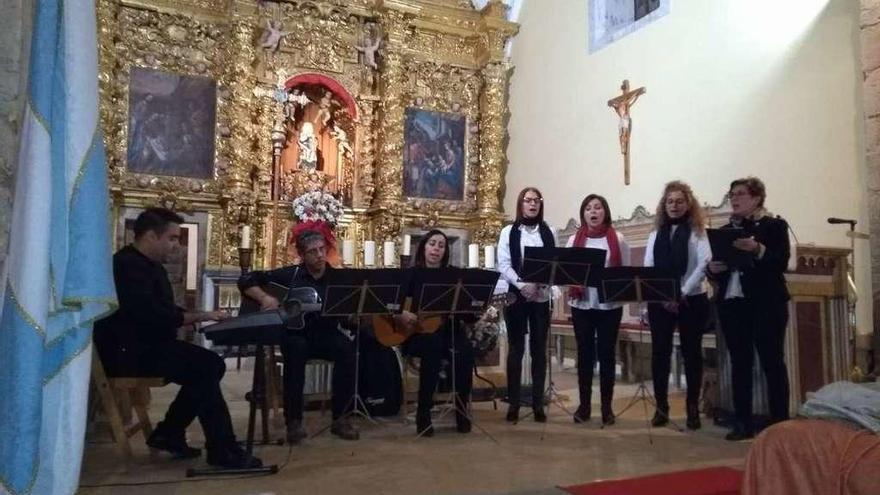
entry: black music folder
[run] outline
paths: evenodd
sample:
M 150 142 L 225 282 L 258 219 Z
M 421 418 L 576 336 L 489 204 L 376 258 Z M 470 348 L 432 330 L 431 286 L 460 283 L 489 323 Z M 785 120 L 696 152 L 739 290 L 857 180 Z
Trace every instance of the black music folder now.
M 720 261 L 726 263 L 731 270 L 739 269 L 751 266 L 754 260 L 754 254 L 749 252 L 738 249 L 732 245 L 735 240 L 748 237 L 744 230 L 740 228 L 726 228 L 724 229 L 708 229 L 706 230 L 712 253 L 712 261 Z
M 600 301 L 604 303 L 655 302 L 675 302 L 679 300 L 680 286 L 679 279 L 670 270 L 654 267 L 609 267 L 604 270 L 599 290 Z
M 412 269 L 411 275 L 413 306 L 418 314 L 476 314 L 481 313 L 492 298 L 500 273 L 490 270 L 449 267 L 447 268 L 418 268 Z
M 327 279 L 323 297 L 322 316 L 383 315 L 399 312 L 405 295 L 403 289 L 407 280 L 403 269 L 341 269 L 327 272 Z
M 606 251 L 600 249 L 576 247 L 566 248 L 552 247 L 531 247 L 527 246 L 524 250 L 523 263 L 520 273 L 520 279 L 525 282 L 550 285 L 598 286 L 605 263 Z

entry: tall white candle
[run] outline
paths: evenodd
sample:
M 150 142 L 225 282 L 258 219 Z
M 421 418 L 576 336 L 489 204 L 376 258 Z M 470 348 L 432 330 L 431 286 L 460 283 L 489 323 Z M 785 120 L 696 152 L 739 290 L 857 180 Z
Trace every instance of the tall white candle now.
M 241 234 L 241 241 L 240 248 L 251 248 L 251 231 L 250 226 L 246 225 L 242 227 Z
M 376 245 L 375 241 L 369 240 L 364 242 L 364 265 L 370 267 L 375 266 Z
M 403 237 L 403 241 L 402 254 L 405 256 L 409 256 L 411 253 L 411 245 L 412 239 L 411 235 L 407 234 L 406 233 Z
M 490 269 L 495 269 L 495 245 L 489 245 L 484 247 L 484 260 L 485 268 Z
M 342 248 L 343 260 L 344 265 L 349 266 L 353 266 L 355 262 L 355 247 L 354 240 L 344 240 Z
M 395 243 L 392 241 L 385 241 L 383 244 L 383 265 L 386 267 L 393 267 L 395 264 Z
M 479 245 L 474 243 L 469 245 L 468 268 L 479 268 Z

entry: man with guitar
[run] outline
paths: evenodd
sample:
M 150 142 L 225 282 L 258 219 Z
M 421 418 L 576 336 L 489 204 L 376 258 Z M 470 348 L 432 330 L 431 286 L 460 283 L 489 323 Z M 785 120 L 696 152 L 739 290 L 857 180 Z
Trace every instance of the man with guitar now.
M 303 415 L 303 392 L 306 362 L 310 357 L 334 361 L 332 376 L 332 406 L 333 422 L 330 433 L 347 440 L 357 440 L 360 434 L 349 421 L 343 418 L 346 407 L 353 398 L 355 358 L 353 342 L 342 328 L 349 323 L 342 318 L 324 317 L 312 314 L 307 316 L 303 330 L 289 331 L 286 344 L 281 347 L 284 358 L 284 410 L 287 427 L 287 441 L 292 444 L 300 443 L 307 435 L 302 423 Z M 280 303 L 277 299 L 262 288 L 271 283 L 292 287 L 312 287 L 320 294 L 324 293 L 327 273 L 335 269 L 326 262 L 326 242 L 322 234 L 313 230 L 304 230 L 295 239 L 296 248 L 302 259 L 302 263 L 269 271 L 253 271 L 241 276 L 238 283 L 242 294 L 258 302 L 261 310 L 279 309 Z
M 431 409 L 433 405 L 433 395 L 438 384 L 442 361 L 451 351 L 455 353 L 455 371 L 457 399 L 462 411 L 467 408 L 472 387 L 474 363 L 473 349 L 462 324 L 455 324 L 454 350 L 452 347 L 453 322 L 450 318 L 436 316 L 424 318 L 406 310 L 393 317 L 397 332 L 410 335 L 403 344 L 403 354 L 420 357 L 420 374 L 416 425 L 418 434 L 425 436 L 433 436 L 434 430 L 431 421 Z M 419 242 L 414 261 L 414 267 L 440 268 L 447 267 L 449 263 L 448 239 L 444 233 L 438 230 L 431 230 Z M 471 431 L 471 422 L 467 415 L 456 409 L 456 428 L 458 432 L 467 433 Z M 381 324 L 376 324 L 377 338 L 381 341 Z

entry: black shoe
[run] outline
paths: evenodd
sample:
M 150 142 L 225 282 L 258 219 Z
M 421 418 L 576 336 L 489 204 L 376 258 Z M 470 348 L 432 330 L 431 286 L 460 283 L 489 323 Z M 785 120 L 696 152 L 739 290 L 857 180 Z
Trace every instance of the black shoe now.
M 185 436 L 182 431 L 178 434 L 169 434 L 160 422 L 147 440 L 146 443 L 149 448 L 168 452 L 172 454 L 174 458 L 185 459 L 195 458 L 201 456 L 201 449 L 191 447 L 186 443 Z
M 686 409 L 687 415 L 686 424 L 687 428 L 693 430 L 697 430 L 701 428 L 701 423 L 699 409 L 696 404 L 687 404 Z
M 294 445 L 298 444 L 308 436 L 308 435 L 303 426 L 301 420 L 293 420 L 287 425 L 286 440 L 289 445 Z
M 602 421 L 603 425 L 613 425 L 615 422 L 615 416 L 611 408 L 610 404 L 602 404 L 601 409 Z
M 729 441 L 739 441 L 754 438 L 754 434 L 752 430 L 744 427 L 740 425 L 736 425 L 724 438 Z
M 650 424 L 654 427 L 659 427 L 667 425 L 669 423 L 668 410 L 664 411 L 664 410 L 658 408 L 655 412 Z
M 510 406 L 507 413 L 506 417 L 506 421 L 515 423 L 518 422 L 519 416 L 519 406 Z
M 581 404 L 578 408 L 574 414 L 573 417 L 574 422 L 579 424 L 589 422 L 591 415 L 591 404 Z
M 331 433 L 342 439 L 349 440 L 359 440 L 359 431 L 347 420 L 334 420 L 330 430 Z
M 547 423 L 547 416 L 542 406 L 538 408 L 533 408 L 533 414 L 535 422 L 543 423 Z
M 430 413 L 426 414 L 417 414 L 416 419 L 416 423 L 417 435 L 424 437 L 431 437 L 434 435 L 434 431 L 433 426 L 431 420 Z
M 246 452 L 236 443 L 232 443 L 224 448 L 216 449 L 209 449 L 207 456 L 207 463 L 212 466 L 231 469 L 246 469 L 262 467 L 263 463 L 259 458 L 252 456 L 248 456 Z
M 465 416 L 456 418 L 456 428 L 457 432 L 462 433 L 470 433 L 472 429 L 472 423 L 470 419 Z

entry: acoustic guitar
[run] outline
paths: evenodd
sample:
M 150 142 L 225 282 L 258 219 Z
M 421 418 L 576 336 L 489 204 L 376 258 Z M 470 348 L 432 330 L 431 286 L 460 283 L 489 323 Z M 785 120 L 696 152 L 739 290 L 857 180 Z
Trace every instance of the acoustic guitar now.
M 387 347 L 391 347 L 403 344 L 407 339 L 416 334 L 422 333 L 427 334 L 434 333 L 442 327 L 445 320 L 444 316 L 435 315 L 425 316 L 418 316 L 417 321 L 413 324 L 407 325 L 395 320 L 393 315 L 375 315 L 372 321 L 376 339 L 383 345 Z M 407 297 L 404 302 L 403 309 L 409 311 L 412 305 L 412 297 Z
M 271 282 L 268 284 L 260 286 L 263 291 L 272 296 L 279 301 L 280 304 L 284 302 L 290 288 L 277 283 Z M 238 315 L 243 315 L 260 311 L 261 310 L 260 303 L 243 292 L 241 294 L 242 297 Z

